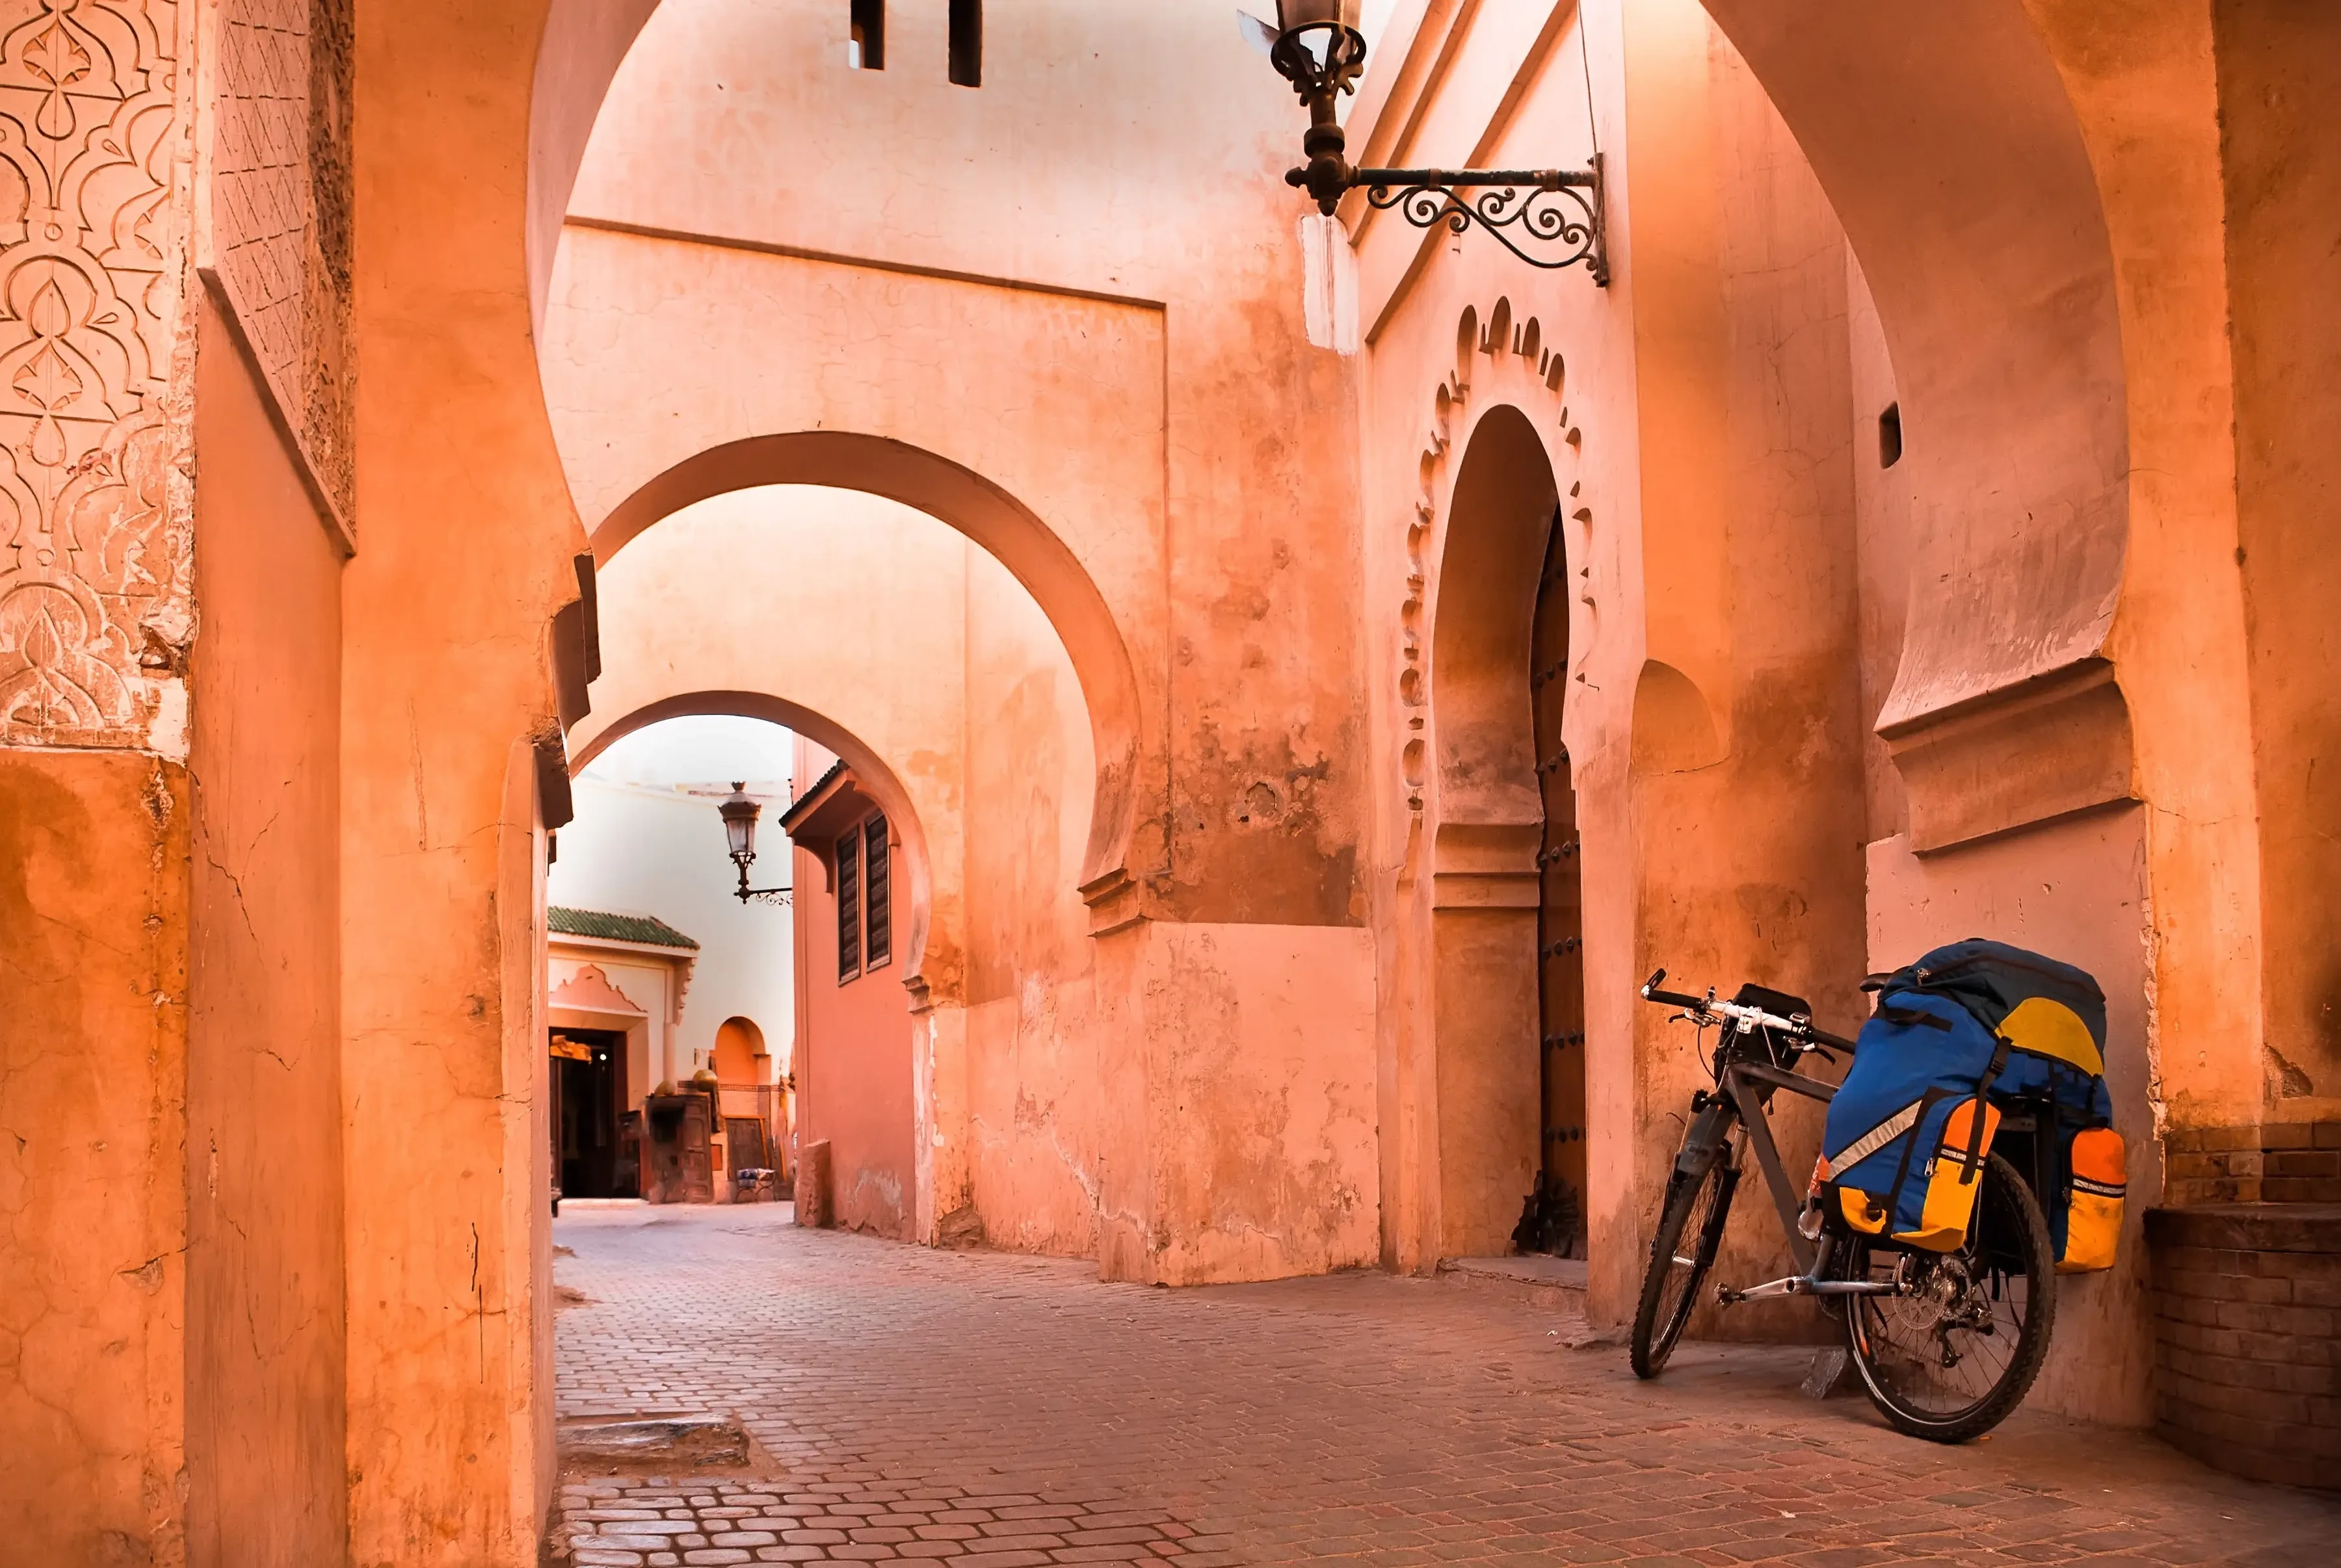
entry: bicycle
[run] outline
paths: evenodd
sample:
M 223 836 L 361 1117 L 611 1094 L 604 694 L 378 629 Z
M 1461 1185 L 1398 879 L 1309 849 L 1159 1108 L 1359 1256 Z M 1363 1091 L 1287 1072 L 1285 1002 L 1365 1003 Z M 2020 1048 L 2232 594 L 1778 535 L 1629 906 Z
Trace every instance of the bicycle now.
M 2023 1400 L 2047 1356 L 2055 1313 L 2054 1268 L 2046 1219 L 2033 1188 L 1997 1148 L 1988 1155 L 1965 1244 L 1952 1252 L 1926 1251 L 1859 1232 L 1821 1205 L 1817 1192 L 1799 1197 L 1784 1169 L 1768 1119 L 1771 1095 L 1782 1089 L 1827 1103 L 1836 1087 L 1798 1071 L 1808 1056 L 1854 1052 L 1855 1043 L 1818 1027 L 1804 999 L 1748 984 L 1729 1001 L 1658 989 L 1667 972 L 1660 968 L 1639 990 L 1644 999 L 1675 1008 L 1699 1030 L 1723 1030 L 1708 1066 L 1718 1090 L 1694 1093 L 1691 1118 L 1670 1175 L 1629 1341 L 1633 1370 L 1644 1380 L 1659 1375 L 1680 1338 L 1719 1246 L 1745 1153 L 1752 1147 L 1802 1273 L 1741 1290 L 1719 1285 L 1718 1305 L 1808 1295 L 1841 1310 L 1849 1357 L 1872 1403 L 1899 1432 L 1943 1443 L 1963 1442 L 1994 1427 Z M 2034 1133 L 2037 1122 L 2021 1110 L 2002 1116 L 2001 1135 Z

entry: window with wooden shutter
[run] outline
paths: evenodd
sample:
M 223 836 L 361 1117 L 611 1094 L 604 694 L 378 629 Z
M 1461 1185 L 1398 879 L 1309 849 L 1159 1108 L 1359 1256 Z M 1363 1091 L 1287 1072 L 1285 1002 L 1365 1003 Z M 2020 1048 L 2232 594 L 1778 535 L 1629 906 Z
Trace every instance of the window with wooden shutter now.
M 882 814 L 870 817 L 862 831 L 865 849 L 866 968 L 876 968 L 891 959 L 891 855 L 887 819 Z
M 842 836 L 834 845 L 839 969 L 839 980 L 842 985 L 862 972 L 862 900 L 861 896 L 862 836 L 857 829 Z

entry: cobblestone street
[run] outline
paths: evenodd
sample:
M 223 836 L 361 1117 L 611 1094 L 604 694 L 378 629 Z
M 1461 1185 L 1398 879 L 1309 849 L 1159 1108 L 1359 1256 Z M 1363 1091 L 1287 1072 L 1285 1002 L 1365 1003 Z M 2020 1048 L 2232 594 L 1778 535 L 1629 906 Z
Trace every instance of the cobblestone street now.
M 942 1558 L 961 1568 L 1161 1559 L 1196 1568 L 1240 1563 L 1859 1564 L 1886 1562 L 2325 1564 L 2336 1562 L 2341 1503 L 2223 1478 L 2147 1438 L 2021 1413 L 1987 1442 L 1950 1450 L 1895 1436 L 1858 1398 L 1816 1404 L 1797 1392 L 1809 1353 L 1693 1345 L 1659 1384 L 1637 1384 L 1619 1347 L 1566 1348 L 1574 1319 L 1484 1286 L 1371 1275 L 1181 1292 L 1098 1284 L 1091 1265 L 987 1253 L 945 1253 L 793 1227 L 777 1206 L 573 1213 L 559 1219 L 559 1408 L 562 1419 L 706 1413 L 736 1415 L 761 1449 L 749 1469 L 702 1475 L 565 1476 L 554 1553 L 582 1566 Z

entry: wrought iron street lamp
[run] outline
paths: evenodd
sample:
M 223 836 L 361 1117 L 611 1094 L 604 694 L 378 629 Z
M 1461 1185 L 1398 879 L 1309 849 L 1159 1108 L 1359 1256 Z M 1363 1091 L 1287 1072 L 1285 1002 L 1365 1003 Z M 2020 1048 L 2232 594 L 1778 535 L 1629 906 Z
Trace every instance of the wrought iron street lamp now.
M 1583 263 L 1599 287 L 1608 283 L 1601 154 L 1593 152 L 1587 169 L 1487 170 L 1358 168 L 1349 164 L 1336 105 L 1363 73 L 1368 45 L 1358 25 L 1361 0 L 1278 0 L 1279 27 L 1267 41 L 1270 60 L 1310 110 L 1311 124 L 1302 144 L 1308 162 L 1288 173 L 1288 183 L 1306 190 L 1329 217 L 1348 191 L 1361 187 L 1375 210 L 1397 209 L 1410 224 L 1425 230 L 1442 223 L 1459 234 L 1477 223 L 1521 261 L 1551 271 Z M 1267 25 L 1246 17 L 1247 25 L 1267 35 Z
M 726 831 L 729 857 L 738 868 L 739 884 L 735 896 L 744 903 L 760 899 L 785 906 L 792 902 L 792 888 L 756 889 L 750 886 L 749 871 L 756 858 L 755 834 L 762 806 L 745 793 L 744 781 L 735 781 L 733 793 L 718 805 Z

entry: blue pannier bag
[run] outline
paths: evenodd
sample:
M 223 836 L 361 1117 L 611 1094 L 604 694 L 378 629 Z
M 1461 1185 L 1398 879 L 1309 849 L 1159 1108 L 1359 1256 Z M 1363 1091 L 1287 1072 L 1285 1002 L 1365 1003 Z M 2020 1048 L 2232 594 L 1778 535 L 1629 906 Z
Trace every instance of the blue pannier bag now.
M 1876 1012 L 1860 1031 L 1855 1060 L 1828 1112 L 1816 1189 L 1855 1230 L 1946 1251 L 1962 1245 L 2001 1107 L 2019 1100 L 2039 1112 L 2057 1190 L 2040 1193 L 2059 1267 L 2067 1271 L 2110 1266 L 2120 1212 L 2122 1153 L 2104 1079 L 2105 1001 L 2094 979 L 2079 968 L 2006 944 L 1974 938 L 1938 948 L 1882 979 Z

